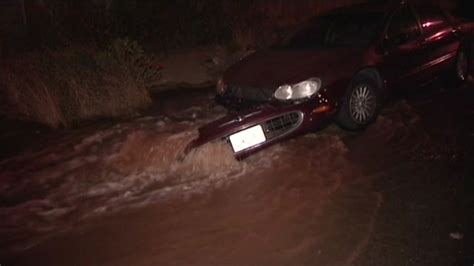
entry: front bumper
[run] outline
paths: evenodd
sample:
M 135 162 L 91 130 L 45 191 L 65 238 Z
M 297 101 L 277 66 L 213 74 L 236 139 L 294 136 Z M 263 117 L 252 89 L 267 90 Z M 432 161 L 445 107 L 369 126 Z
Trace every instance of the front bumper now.
M 229 136 L 260 124 L 264 132 L 266 140 L 263 142 L 240 151 L 234 153 L 237 159 L 242 159 L 254 153 L 272 145 L 296 136 L 304 134 L 321 127 L 330 122 L 336 110 L 336 105 L 325 99 L 316 97 L 307 101 L 295 104 L 273 105 L 257 108 L 229 115 L 205 125 L 199 129 L 199 136 L 188 145 L 186 152 L 209 142 L 222 139 L 229 142 Z

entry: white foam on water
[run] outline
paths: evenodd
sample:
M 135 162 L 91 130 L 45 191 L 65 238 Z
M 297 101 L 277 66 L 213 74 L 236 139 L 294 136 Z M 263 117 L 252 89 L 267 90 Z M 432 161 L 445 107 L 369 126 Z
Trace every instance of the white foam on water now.
M 2 226 L 0 230 L 1 246 L 19 242 L 21 247 L 29 247 L 39 239 L 32 236 L 65 230 L 70 226 L 85 218 L 133 206 L 143 206 L 174 197 L 186 198 L 195 193 L 203 193 L 233 180 L 247 171 L 248 165 L 235 159 L 229 145 L 219 141 L 205 145 L 183 156 L 183 152 L 187 144 L 197 136 L 197 128 L 204 123 L 205 119 L 192 122 L 175 122 L 164 119 L 159 120 L 148 118 L 120 124 L 88 134 L 78 134 L 75 139 L 69 138 L 52 147 L 22 155 L 0 162 L 0 193 L 1 197 L 0 216 Z

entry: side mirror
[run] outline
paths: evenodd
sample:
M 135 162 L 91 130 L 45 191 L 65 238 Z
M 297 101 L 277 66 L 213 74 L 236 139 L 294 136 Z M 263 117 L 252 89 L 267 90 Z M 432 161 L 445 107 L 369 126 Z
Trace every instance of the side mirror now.
M 407 42 L 408 40 L 407 36 L 403 34 L 399 34 L 401 35 L 391 37 L 385 36 L 384 41 L 384 47 L 387 49 L 393 49 L 393 48 L 401 45 Z
M 421 38 L 416 38 L 410 34 L 405 33 L 392 37 L 390 37 L 386 36 L 383 41 L 383 46 L 385 53 L 388 53 L 393 50 L 406 51 L 412 50 L 420 48 L 423 44 L 423 42 Z
M 396 45 L 393 40 L 392 40 L 386 35 L 385 35 L 382 41 L 379 49 L 380 49 L 382 53 L 387 54 L 396 47 Z

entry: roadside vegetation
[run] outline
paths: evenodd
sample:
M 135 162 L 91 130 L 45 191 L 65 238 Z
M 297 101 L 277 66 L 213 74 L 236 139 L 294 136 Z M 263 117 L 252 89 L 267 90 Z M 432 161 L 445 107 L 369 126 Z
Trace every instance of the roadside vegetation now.
M 249 51 L 269 46 L 286 34 L 301 22 L 311 17 L 341 6 L 362 2 L 364 0 L 304 0 L 289 2 L 285 0 L 205 0 L 185 0 L 163 1 L 141 0 L 45 0 L 41 1 L 25 1 L 22 18 L 23 23 L 13 30 L 3 31 L 0 27 L 0 116 L 37 122 L 54 127 L 70 127 L 84 120 L 129 115 L 151 104 L 150 89 L 159 83 L 161 65 L 149 54 L 165 54 L 173 49 L 209 46 L 220 46 L 226 50 L 224 64 L 213 64 L 210 72 L 219 72 Z
M 7 117 L 38 122 L 53 127 L 71 127 L 80 121 L 108 117 L 116 117 L 133 114 L 137 110 L 147 106 L 151 103 L 149 88 L 159 80 L 160 74 L 160 66 L 155 64 L 152 57 L 147 56 L 137 43 L 124 39 L 116 39 L 103 49 L 85 47 L 66 48 L 56 51 L 46 51 L 24 54 L 13 59 L 3 61 L 0 65 L 0 84 L 6 103 L 3 107 L 3 112 Z

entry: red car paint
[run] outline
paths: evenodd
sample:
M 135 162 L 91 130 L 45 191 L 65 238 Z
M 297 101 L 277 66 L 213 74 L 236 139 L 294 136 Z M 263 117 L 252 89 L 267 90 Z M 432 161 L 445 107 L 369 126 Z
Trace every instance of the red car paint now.
M 371 42 L 362 47 L 317 47 L 310 49 L 280 49 L 276 48 L 258 52 L 242 60 L 230 68 L 223 76 L 223 81 L 227 86 L 276 89 L 280 85 L 297 83 L 316 76 L 322 80 L 322 89 L 308 100 L 290 103 L 283 103 L 274 99 L 268 99 L 265 104 L 249 110 L 230 114 L 223 118 L 206 125 L 199 130 L 199 136 L 187 147 L 191 149 L 216 139 L 227 139 L 230 135 L 250 127 L 264 123 L 280 115 L 295 111 L 301 113 L 303 118 L 299 126 L 278 137 L 235 154 L 237 158 L 243 158 L 268 146 L 286 139 L 300 135 L 322 127 L 333 120 L 352 80 L 359 73 L 364 72 L 371 73 L 378 83 L 383 95 L 387 94 L 388 89 L 408 84 L 424 82 L 453 67 L 456 54 L 462 44 L 462 36 L 448 19 L 441 21 L 442 25 L 434 17 L 432 21 L 426 21 L 430 17 L 421 13 L 426 9 L 426 5 L 407 1 L 393 5 L 389 4 L 367 5 L 340 9 L 328 14 L 364 14 L 364 12 L 379 12 L 383 14 L 378 26 L 379 31 Z M 387 46 L 388 33 L 394 14 L 402 9 L 411 11 L 416 21 L 413 25 L 419 34 L 408 41 L 398 45 Z M 228 103 L 244 104 L 249 100 L 233 96 L 225 99 Z

